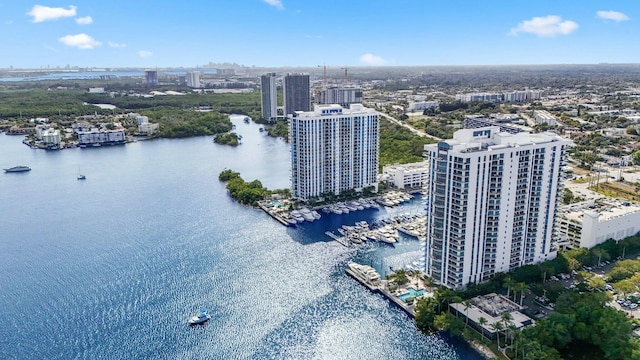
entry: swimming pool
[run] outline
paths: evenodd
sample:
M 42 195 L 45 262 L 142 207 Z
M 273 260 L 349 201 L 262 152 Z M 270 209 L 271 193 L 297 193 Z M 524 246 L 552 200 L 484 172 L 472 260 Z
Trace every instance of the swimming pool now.
M 423 289 L 417 290 L 413 288 L 407 288 L 408 292 L 408 293 L 401 295 L 397 296 L 404 302 L 408 301 L 406 300 L 413 297 L 421 296 L 424 294 L 424 290 Z

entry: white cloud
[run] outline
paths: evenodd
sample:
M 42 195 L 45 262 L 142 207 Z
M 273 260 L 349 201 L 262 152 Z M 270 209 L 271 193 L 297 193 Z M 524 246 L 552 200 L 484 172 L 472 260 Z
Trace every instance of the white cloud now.
M 599 11 L 595 14 L 599 17 L 606 20 L 611 20 L 619 22 L 624 21 L 630 20 L 630 19 L 626 14 L 619 12 L 611 10 L 607 11 Z
M 154 54 L 151 51 L 141 50 L 139 52 L 138 50 L 138 55 L 143 58 L 152 56 Z
M 70 5 L 68 9 L 62 8 L 55 8 L 39 5 L 34 5 L 32 9 L 28 12 L 26 14 L 33 17 L 32 22 L 37 23 L 50 20 L 54 20 L 65 17 L 71 17 L 76 16 L 76 6 Z
M 284 10 L 284 6 L 281 0 L 262 0 L 262 1 L 271 6 L 275 7 L 279 10 Z
M 372 65 L 377 66 L 386 64 L 386 62 L 382 57 L 375 55 L 371 53 L 364 53 L 360 58 L 360 62 L 364 63 L 366 65 Z
M 84 17 L 80 17 L 75 19 L 76 23 L 82 25 L 87 25 L 92 23 L 93 21 L 92 17 L 91 16 L 88 16 Z
M 564 20 L 559 16 L 553 15 L 549 15 L 545 17 L 535 17 L 530 20 L 527 20 L 520 23 L 509 31 L 511 35 L 517 35 L 520 33 L 529 33 L 544 37 L 552 37 L 558 35 L 567 35 L 578 29 L 578 24 L 569 20 Z
M 114 48 L 123 48 L 127 46 L 125 43 L 115 43 L 117 42 L 108 41 L 108 46 Z
M 82 34 L 71 35 L 67 35 L 59 39 L 60 42 L 68 46 L 72 47 L 76 47 L 80 49 L 91 49 L 102 44 L 98 41 L 97 41 L 87 34 L 81 33 Z

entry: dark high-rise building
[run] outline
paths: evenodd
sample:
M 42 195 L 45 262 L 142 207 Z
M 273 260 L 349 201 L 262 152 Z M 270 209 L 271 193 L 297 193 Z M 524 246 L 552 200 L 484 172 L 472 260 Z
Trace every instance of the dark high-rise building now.
M 287 74 L 284 78 L 283 85 L 284 107 L 284 115 L 292 114 L 296 111 L 311 111 L 310 84 L 310 80 L 309 75 L 299 74 Z
M 158 72 L 154 70 L 145 70 L 145 74 L 146 84 L 149 85 L 157 85 L 158 83 Z
M 263 119 L 270 121 L 275 121 L 277 117 L 277 96 L 276 77 L 276 73 L 268 73 L 261 76 L 261 107 L 262 111 L 261 114 Z

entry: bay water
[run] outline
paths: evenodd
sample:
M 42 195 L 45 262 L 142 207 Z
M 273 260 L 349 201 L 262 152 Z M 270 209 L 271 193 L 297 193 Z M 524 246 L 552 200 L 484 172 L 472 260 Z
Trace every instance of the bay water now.
M 118 359 L 141 358 L 164 359 L 481 359 L 466 344 L 417 332 L 413 320 L 381 296 L 371 293 L 344 273 L 348 260 L 374 265 L 381 272 L 420 260 L 420 242 L 404 236 L 396 246 L 374 243 L 348 249 L 326 237 L 323 232 L 348 224 L 422 211 L 420 200 L 392 209 L 366 210 L 346 215 L 323 214 L 319 221 L 290 228 L 282 226 L 263 212 L 234 202 L 216 177 L 225 168 L 240 172 L 245 180 L 259 179 L 268 189 L 289 187 L 289 149 L 286 143 L 258 131 L 258 126 L 235 119 L 236 131 L 244 137 L 237 148 L 212 143 L 212 137 L 142 141 L 114 147 L 52 151 L 31 149 L 21 143 L 22 138 L 0 134 L 0 167 L 31 166 L 31 172 L 0 174 L 0 359 Z M 202 308 L 206 308 L 213 319 L 203 326 L 187 326 L 187 320 Z M 80 172 L 88 179 L 76 180 Z

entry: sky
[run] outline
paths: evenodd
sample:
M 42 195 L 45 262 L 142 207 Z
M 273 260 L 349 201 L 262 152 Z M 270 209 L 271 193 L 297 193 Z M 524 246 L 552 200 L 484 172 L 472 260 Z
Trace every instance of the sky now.
M 0 68 L 41 68 L 61 66 L 98 67 L 194 67 L 206 64 L 227 62 L 260 67 L 304 66 L 379 66 L 632 63 L 640 63 L 640 1 L 634 0 L 473 1 L 461 0 L 130 0 L 72 0 L 56 1 L 0 0 Z

